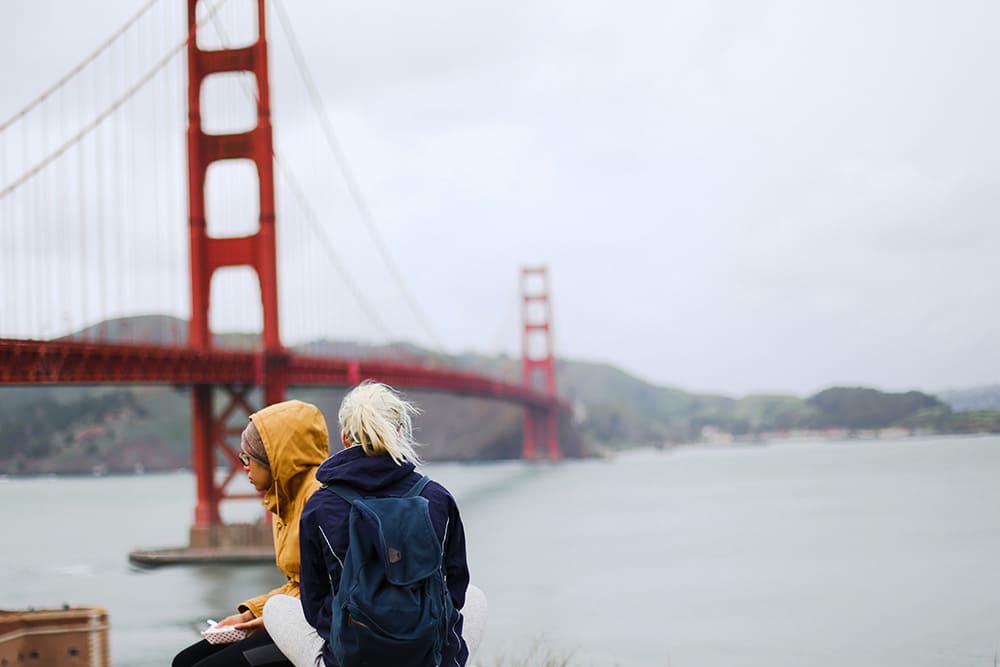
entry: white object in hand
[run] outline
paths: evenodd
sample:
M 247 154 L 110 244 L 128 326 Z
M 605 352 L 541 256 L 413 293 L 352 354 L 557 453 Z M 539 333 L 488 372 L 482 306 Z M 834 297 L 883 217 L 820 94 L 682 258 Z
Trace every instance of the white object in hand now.
M 234 643 L 243 639 L 246 637 L 246 631 L 230 626 L 218 626 L 216 621 L 209 619 L 207 622 L 210 627 L 200 633 L 211 644 L 225 644 Z

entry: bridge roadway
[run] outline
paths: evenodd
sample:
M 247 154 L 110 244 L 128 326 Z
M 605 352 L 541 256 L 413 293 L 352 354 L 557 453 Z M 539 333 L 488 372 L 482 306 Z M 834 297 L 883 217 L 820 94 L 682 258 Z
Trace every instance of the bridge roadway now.
M 434 391 L 466 396 L 486 397 L 538 409 L 568 409 L 565 401 L 521 385 L 500 381 L 488 376 L 442 368 L 387 360 L 305 356 L 283 352 L 264 354 L 251 351 L 212 350 L 206 351 L 183 347 L 136 344 L 0 339 L 0 385 L 89 384 L 262 385 L 266 374 L 283 373 L 288 386 L 352 386 L 362 379 L 371 378 L 399 388 Z

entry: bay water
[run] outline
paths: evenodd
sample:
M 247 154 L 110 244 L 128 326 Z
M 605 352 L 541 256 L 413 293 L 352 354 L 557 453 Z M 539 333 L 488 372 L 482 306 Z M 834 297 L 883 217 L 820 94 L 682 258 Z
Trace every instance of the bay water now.
M 552 463 L 427 464 L 423 470 L 452 489 L 465 521 L 473 580 L 489 596 L 490 616 L 476 665 L 543 665 L 546 657 L 567 658 L 566 665 L 640 667 L 820 666 L 924 667 L 947 665 L 994 666 L 1000 645 L 1000 436 L 883 440 L 879 441 L 789 442 L 744 446 L 690 446 L 661 450 L 632 450 L 609 459 Z M 228 616 L 237 602 L 278 585 L 282 578 L 273 565 L 172 567 L 144 570 L 130 566 L 126 556 L 132 548 L 186 545 L 195 499 L 194 478 L 189 472 L 113 477 L 0 478 L 0 502 L 5 509 L 0 554 L 0 609 L 101 606 L 110 612 L 112 661 L 115 667 L 167 666 L 176 652 L 196 639 L 205 619 Z M 244 502 L 224 506 L 227 520 L 247 520 L 259 515 L 258 506 Z

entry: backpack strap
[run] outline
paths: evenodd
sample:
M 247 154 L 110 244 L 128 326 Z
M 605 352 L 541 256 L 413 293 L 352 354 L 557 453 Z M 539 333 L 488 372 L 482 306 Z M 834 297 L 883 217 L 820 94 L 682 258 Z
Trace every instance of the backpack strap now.
M 333 483 L 331 484 L 323 484 L 321 488 L 330 490 L 349 503 L 363 498 L 364 497 L 351 487 L 343 484 Z M 411 497 L 418 496 L 431 480 L 427 475 L 422 475 L 421 479 L 408 490 L 402 497 Z
M 349 503 L 353 503 L 353 501 L 362 499 L 362 496 L 355 490 L 347 485 L 334 483 L 332 484 L 323 484 L 321 488 L 330 490 Z
M 404 495 L 403 497 L 411 497 L 418 496 L 431 480 L 427 475 L 422 475 L 421 479 L 408 491 Z

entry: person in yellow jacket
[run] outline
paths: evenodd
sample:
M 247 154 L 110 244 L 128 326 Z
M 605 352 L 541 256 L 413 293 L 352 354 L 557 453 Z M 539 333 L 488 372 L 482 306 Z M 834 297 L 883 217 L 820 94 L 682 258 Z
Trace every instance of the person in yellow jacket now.
M 290 665 L 275 647 L 263 624 L 263 606 L 272 595 L 281 594 L 299 597 L 300 568 L 299 529 L 300 516 L 306 501 L 320 485 L 315 476 L 316 468 L 329 456 L 329 441 L 326 421 L 315 405 L 295 400 L 290 400 L 269 406 L 251 415 L 250 422 L 242 434 L 240 457 L 252 485 L 264 495 L 262 503 L 272 514 L 273 536 L 277 566 L 288 580 L 278 588 L 240 603 L 235 614 L 220 621 L 216 627 L 230 627 L 247 632 L 246 638 L 230 644 L 213 644 L 203 640 L 181 651 L 173 660 L 172 667 L 243 667 L 259 665 Z

